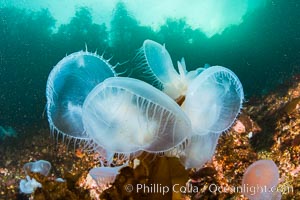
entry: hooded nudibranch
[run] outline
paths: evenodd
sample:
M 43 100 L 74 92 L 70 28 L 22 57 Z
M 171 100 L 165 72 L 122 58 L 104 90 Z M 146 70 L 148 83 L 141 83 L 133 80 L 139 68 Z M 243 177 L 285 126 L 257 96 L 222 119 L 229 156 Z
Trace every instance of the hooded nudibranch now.
M 151 40 L 145 40 L 142 47 L 135 58 L 140 61 L 140 67 L 144 68 L 143 73 L 148 74 L 154 78 L 156 82 L 160 83 L 160 89 L 174 99 L 177 99 L 182 96 L 186 96 L 183 102 L 182 108 L 191 120 L 193 132 L 195 134 L 204 134 L 208 132 L 220 133 L 227 130 L 232 124 L 240 111 L 244 97 L 242 85 L 236 75 L 230 70 L 224 67 L 218 66 L 211 67 L 207 64 L 205 64 L 205 68 L 199 68 L 193 71 L 187 72 L 184 60 L 183 58 L 181 62 L 178 62 L 178 67 L 179 75 L 174 68 L 171 58 L 165 47 Z
M 129 165 L 126 163 L 122 165 L 121 166 L 111 167 L 104 166 L 92 168 L 89 172 L 89 174 L 96 182 L 99 187 L 105 186 L 109 184 L 114 182 L 116 177 L 119 173 L 120 169 Z
M 142 47 L 136 57 L 139 61 L 140 67 L 144 68 L 144 73 L 150 75 L 154 80 L 154 84 L 158 83 L 159 87 L 162 91 L 181 104 L 182 109 L 187 115 L 191 122 L 192 130 L 191 138 L 189 136 L 183 152 L 179 149 L 179 157 L 186 168 L 194 167 L 199 168 L 206 162 L 210 160 L 214 152 L 220 134 L 230 128 L 240 111 L 244 97 L 242 85 L 236 75 L 230 70 L 224 67 L 218 66 L 211 67 L 206 63 L 204 68 L 199 68 L 193 71 L 187 72 L 184 59 L 178 62 L 178 74 L 174 67 L 171 58 L 165 47 L 151 40 L 145 40 Z
M 187 90 L 185 100 L 182 105 L 182 108 L 189 117 L 192 125 L 193 134 L 198 135 L 205 134 L 208 132 L 217 133 L 221 133 L 230 128 L 240 111 L 244 97 L 242 85 L 236 75 L 230 70 L 224 67 L 218 66 L 213 66 L 205 70 L 192 81 Z
M 187 72 L 185 63 L 184 59 L 177 63 L 179 73 L 175 70 L 170 56 L 164 45 L 163 46 L 158 43 L 151 40 L 145 40 L 137 55 L 135 59 L 138 63 L 138 68 L 141 68 L 143 70 L 143 74 L 146 74 L 151 77 L 154 81 L 151 85 L 157 85 L 161 90 L 172 98 L 177 100 L 180 96 L 184 96 L 188 87 L 189 83 L 199 74 L 205 69 L 203 68 L 199 68 L 193 71 Z
M 242 183 L 242 188 L 246 189 L 241 191 L 245 196 L 251 200 L 280 200 L 281 198 L 281 194 L 276 188 L 279 182 L 279 172 L 278 168 L 274 162 L 275 161 L 269 160 L 258 160 L 250 165 L 246 170 L 243 176 Z M 258 189 L 256 190 L 250 190 L 254 188 Z
M 33 162 L 29 162 L 24 165 L 23 168 L 27 176 L 28 175 L 31 173 L 39 173 L 45 176 L 47 176 L 49 173 L 51 169 L 51 163 L 45 160 L 40 160 Z
M 195 167 L 200 167 L 211 158 L 215 149 L 219 135 L 231 126 L 240 111 L 244 97 L 242 85 L 237 77 L 233 72 L 226 68 L 218 66 L 199 68 L 193 71 L 187 72 L 184 59 L 178 62 L 178 73 L 174 68 L 171 58 L 165 47 L 151 40 L 146 40 L 136 57 L 140 62 L 140 67 L 144 68 L 143 74 L 149 75 L 155 80 L 152 84 L 158 86 L 159 90 L 143 81 L 131 78 L 117 77 L 113 67 L 103 58 L 91 53 L 81 51 L 70 55 L 59 62 L 51 72 L 48 79 L 46 92 L 47 98 L 47 111 L 48 119 L 51 129 L 64 134 L 72 138 L 88 140 L 95 151 L 105 150 L 107 159 L 111 161 L 115 153 L 125 155 L 125 159 L 130 155 L 136 155 L 142 151 L 157 153 L 172 151 L 178 148 L 180 152 L 179 157 L 186 168 Z
M 52 70 L 48 78 L 46 90 L 47 104 L 47 112 L 49 124 L 52 131 L 56 131 L 72 138 L 81 139 L 87 139 L 87 137 L 84 133 L 84 127 L 82 121 L 82 106 L 86 97 L 93 88 L 107 78 L 116 76 L 114 69 L 106 60 L 94 53 L 80 51 L 71 54 L 62 59 Z
M 19 186 L 20 190 L 21 193 L 28 194 L 32 194 L 37 188 L 41 188 L 42 186 L 42 184 L 37 181 L 33 178 L 31 180 L 30 175 L 29 177 L 27 174 L 26 179 L 21 179 Z
M 182 154 L 179 156 L 181 161 L 186 168 L 193 168 L 191 167 L 199 168 L 203 166 L 206 162 L 210 160 L 214 153 L 220 134 L 230 128 L 240 111 L 244 97 L 242 86 L 239 80 L 233 72 L 226 68 L 218 66 L 213 66 L 205 70 L 192 81 L 187 90 L 185 100 L 182 105 L 182 108 L 189 117 L 192 125 L 192 137 L 188 139 L 187 145 Z
M 166 151 L 182 143 L 188 137 L 191 132 L 191 126 L 190 121 L 186 115 L 174 100 L 159 90 L 144 82 L 133 78 L 113 77 L 105 80 L 94 88 L 87 97 L 83 105 L 82 118 L 87 135 L 97 144 L 107 150 L 115 153 L 128 154 L 142 150 L 155 153 Z
M 206 162 L 210 161 L 215 151 L 218 142 L 219 134 L 213 133 L 207 133 L 203 135 L 194 135 L 190 138 L 187 141 L 185 149 L 179 154 L 179 158 L 181 162 L 186 169 L 191 168 L 201 168 Z

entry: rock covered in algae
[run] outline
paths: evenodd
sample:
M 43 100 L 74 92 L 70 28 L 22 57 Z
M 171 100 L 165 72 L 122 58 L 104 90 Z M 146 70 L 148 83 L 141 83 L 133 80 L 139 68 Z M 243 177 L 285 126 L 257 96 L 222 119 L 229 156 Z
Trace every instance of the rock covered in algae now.
M 30 176 L 32 176 L 36 179 L 42 184 L 42 188 L 37 189 L 34 193 L 34 199 L 37 200 L 58 200 L 62 199 L 67 200 L 83 200 L 87 199 L 87 200 L 91 199 L 87 191 L 85 191 L 77 186 L 76 187 L 76 183 L 80 175 L 75 176 L 70 174 L 66 174 L 65 181 L 63 182 L 49 179 L 38 174 L 33 174 Z

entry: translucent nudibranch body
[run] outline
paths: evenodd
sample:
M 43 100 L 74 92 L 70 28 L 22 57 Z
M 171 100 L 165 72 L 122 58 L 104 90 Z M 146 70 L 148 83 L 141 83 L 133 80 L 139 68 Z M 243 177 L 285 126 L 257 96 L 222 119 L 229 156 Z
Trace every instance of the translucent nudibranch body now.
M 103 58 L 91 53 L 81 51 L 71 54 L 60 61 L 51 72 L 48 79 L 46 91 L 47 99 L 47 111 L 48 119 L 51 129 L 55 130 L 72 138 L 88 140 L 95 151 L 106 154 L 106 159 L 110 162 L 116 153 L 125 155 L 126 160 L 130 159 L 128 155 L 136 155 L 144 151 L 152 153 L 169 152 L 181 152 L 177 155 L 186 168 L 199 168 L 213 156 L 220 134 L 230 128 L 240 111 L 244 97 L 242 85 L 236 75 L 230 70 L 224 67 L 205 64 L 205 68 L 199 68 L 193 71 L 187 71 L 184 59 L 178 62 L 178 73 L 174 67 L 170 56 L 164 45 L 146 39 L 136 58 L 140 62 L 138 66 L 144 70 L 141 75 L 149 75 L 157 89 L 143 81 L 131 78 L 117 77 L 113 67 Z M 106 167 L 96 170 L 101 174 L 117 174 L 117 170 Z
M 210 160 L 214 153 L 220 134 L 231 127 L 240 111 L 244 97 L 242 85 L 239 80 L 233 72 L 226 68 L 218 66 L 214 66 L 206 69 L 202 72 L 189 84 L 184 101 L 181 107 L 190 119 L 192 127 L 192 137 L 188 138 L 188 141 L 186 147 L 180 156 L 180 160 L 186 168 L 201 168 L 206 162 Z
M 151 40 L 145 40 L 142 47 L 137 55 L 137 59 L 140 60 L 140 66 L 138 67 L 144 68 L 145 71 L 142 73 L 149 74 L 154 80 L 154 82 L 158 82 L 161 90 L 172 98 L 175 99 L 185 95 L 188 86 L 190 81 L 198 75 L 202 71 L 201 67 L 194 71 L 187 72 L 185 62 L 183 58 L 180 63 L 178 61 L 178 69 L 179 73 L 175 70 L 170 56 L 164 45 L 160 45 L 160 44 Z
M 23 168 L 26 174 L 29 175 L 31 173 L 39 173 L 45 176 L 47 176 L 49 173 L 51 169 L 51 163 L 45 160 L 40 160 L 33 162 L 29 162 L 24 165 Z
M 0 126 L 0 140 L 5 139 L 7 137 L 17 137 L 18 134 L 17 134 L 16 130 L 12 127 L 11 126 L 5 127 Z
M 158 82 L 161 90 L 175 100 L 183 99 L 181 97 L 185 97 L 182 103 L 180 100 L 181 107 L 191 122 L 192 130 L 191 137 L 188 137 L 187 144 L 179 156 L 186 168 L 194 167 L 199 168 L 207 161 L 211 159 L 215 149 L 219 135 L 231 127 L 240 111 L 244 99 L 244 95 L 242 85 L 237 76 L 230 70 L 224 67 L 218 66 L 211 66 L 206 63 L 204 68 L 199 68 L 193 71 L 187 72 L 184 58 L 178 64 L 178 74 L 174 67 L 171 58 L 165 47 L 151 40 L 145 40 L 137 56 L 140 60 L 140 67 L 144 67 L 144 73 L 149 75 L 154 79 L 154 83 Z
M 280 200 L 281 198 L 281 193 L 277 190 L 276 186 L 278 185 L 279 181 L 279 172 L 278 168 L 274 162 L 275 161 L 269 160 L 258 160 L 250 165 L 246 170 L 243 176 L 242 183 L 242 188 L 246 188 L 246 189 L 242 191 L 245 196 L 251 200 Z
M 51 129 L 59 132 L 71 137 L 83 139 L 88 137 L 84 134 L 84 129 L 82 121 L 82 106 L 86 97 L 95 86 L 107 78 L 110 77 L 117 76 L 112 66 L 103 58 L 95 54 L 87 52 L 79 51 L 63 58 L 53 69 L 50 74 L 47 83 L 46 91 L 47 103 L 47 111 L 48 119 Z
M 152 86 L 142 81 L 136 79 L 119 77 L 114 77 L 107 79 L 94 88 L 87 97 L 83 106 L 83 121 L 87 135 L 100 146 L 109 151 L 120 153 L 133 153 L 142 150 L 156 153 L 166 151 L 182 143 L 188 136 L 191 131 L 191 126 L 190 121 L 184 112 L 180 108 L 173 99 Z
M 30 175 L 29 177 L 27 174 L 26 179 L 21 179 L 19 186 L 21 193 L 30 194 L 32 194 L 37 188 L 41 188 L 42 187 L 41 183 L 40 183 L 33 178 L 31 180 Z
M 104 166 L 93 168 L 89 171 L 89 175 L 95 180 L 99 187 L 104 186 L 102 185 L 107 185 L 114 182 L 116 177 L 119 173 L 120 169 L 128 165 L 126 164 L 123 165 L 115 167 L 104 167 Z
M 213 66 L 205 70 L 192 81 L 187 90 L 185 100 L 182 105 L 182 108 L 189 117 L 192 125 L 193 134 L 197 135 L 206 134 L 208 132 L 220 134 L 230 128 L 240 111 L 244 97 L 242 85 L 236 75 L 230 70 L 224 67 L 218 66 Z
M 206 162 L 210 161 L 215 151 L 218 142 L 219 134 L 211 133 L 205 133 L 207 134 L 198 135 L 194 135 L 190 138 L 189 138 L 186 146 L 184 150 L 179 156 L 181 163 L 185 166 L 186 170 L 188 168 L 201 168 Z

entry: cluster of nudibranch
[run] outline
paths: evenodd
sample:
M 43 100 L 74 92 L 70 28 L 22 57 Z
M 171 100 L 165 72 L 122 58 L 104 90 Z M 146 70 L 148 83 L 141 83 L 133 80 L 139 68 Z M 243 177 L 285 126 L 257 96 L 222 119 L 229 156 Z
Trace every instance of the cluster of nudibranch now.
M 243 88 L 237 76 L 230 70 L 224 67 L 218 66 L 199 68 L 193 71 L 187 71 L 184 59 L 178 62 L 178 73 L 174 67 L 170 56 L 164 45 L 146 39 L 135 58 L 139 61 L 138 67 L 141 75 L 152 79 L 152 85 L 135 78 L 119 77 L 112 65 L 101 56 L 85 51 L 76 52 L 63 58 L 53 69 L 49 76 L 46 89 L 48 121 L 52 130 L 76 140 L 83 140 L 92 145 L 95 150 L 105 154 L 108 164 L 112 161 L 113 155 L 121 155 L 129 161 L 133 159 L 142 152 L 157 153 L 169 156 L 176 156 L 186 168 L 200 168 L 212 157 L 220 134 L 230 128 L 240 111 L 244 97 Z M 93 169 L 92 174 L 102 174 L 107 171 L 111 174 L 119 171 L 101 165 L 98 172 Z

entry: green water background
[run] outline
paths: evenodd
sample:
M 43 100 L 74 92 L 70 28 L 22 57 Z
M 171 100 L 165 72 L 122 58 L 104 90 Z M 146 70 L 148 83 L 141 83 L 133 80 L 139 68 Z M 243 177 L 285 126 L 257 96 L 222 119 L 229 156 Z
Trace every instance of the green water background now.
M 69 24 L 62 25 L 54 32 L 55 21 L 47 9 L 36 12 L 9 7 L 0 8 L 0 126 L 10 126 L 17 127 L 37 125 L 45 122 L 47 118 L 43 114 L 46 102 L 45 93 L 46 81 L 50 71 L 66 54 L 85 49 L 85 43 L 89 51 L 96 51 L 100 54 L 104 53 L 105 58 L 112 58 L 110 62 L 114 64 L 127 62 L 116 70 L 122 72 L 126 69 L 130 69 L 134 63 L 130 61 L 145 39 L 151 39 L 164 44 L 171 55 L 174 64 L 184 56 L 188 70 L 202 67 L 207 63 L 211 65 L 219 65 L 227 67 L 234 71 L 242 82 L 247 99 L 253 96 L 260 96 L 268 93 L 300 73 L 300 1 L 290 1 L 276 0 L 270 1 L 263 7 L 245 15 L 241 24 L 228 27 L 223 33 L 207 38 L 201 30 L 195 30 L 188 26 L 184 20 L 167 19 L 157 32 L 146 26 L 141 26 L 135 18 L 127 12 L 126 7 L 121 3 L 117 4 L 115 11 L 111 20 L 111 28 L 109 32 L 105 24 L 94 24 L 89 8 L 79 8 Z M 122 76 L 126 76 L 133 71 L 128 70 Z

